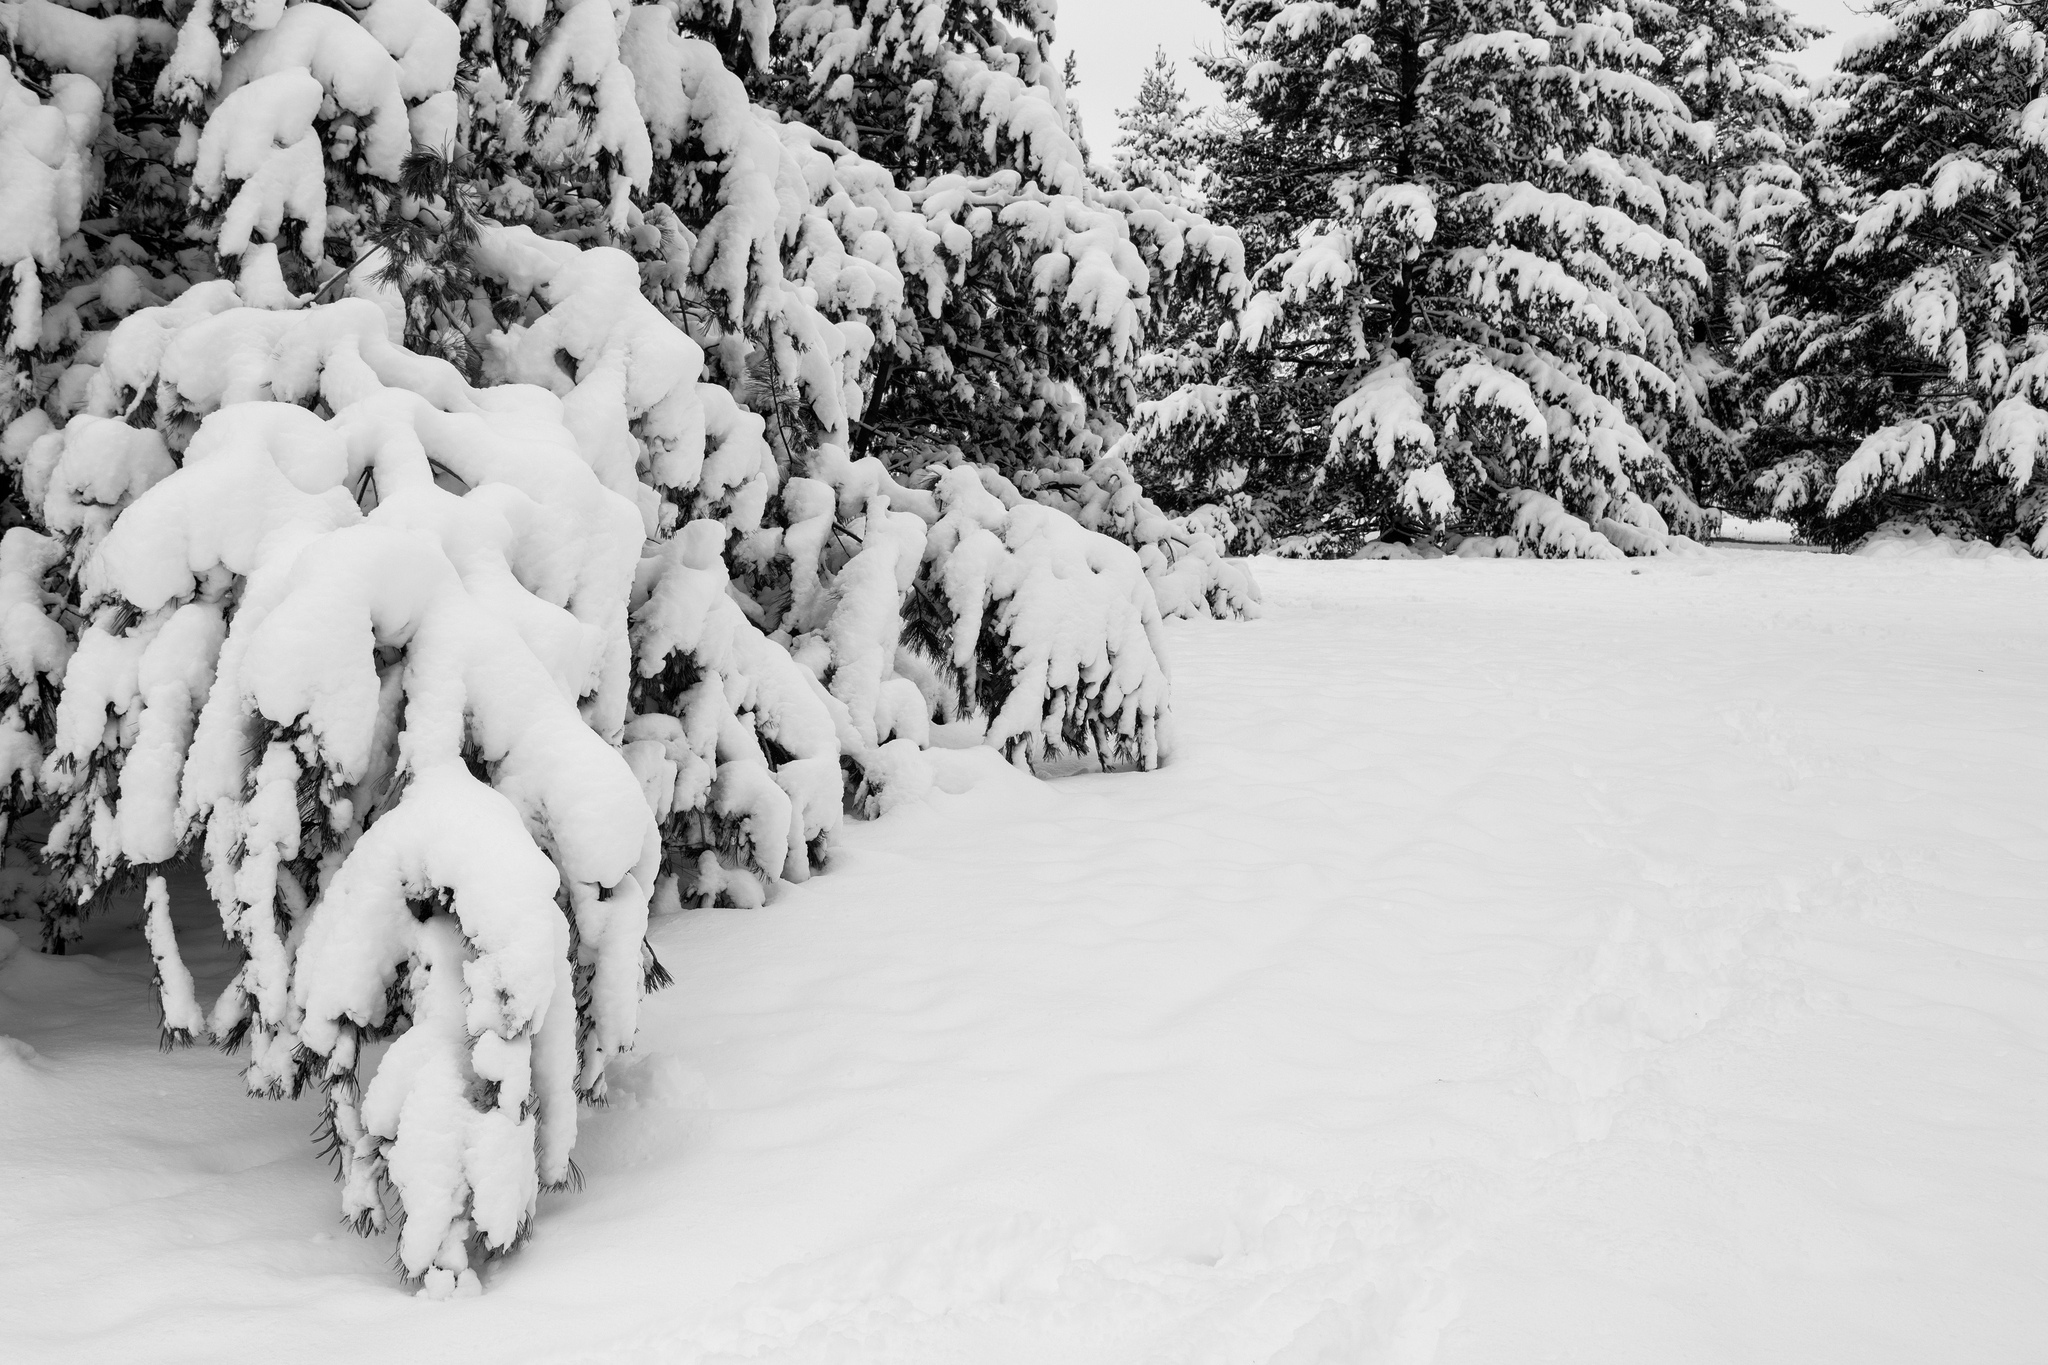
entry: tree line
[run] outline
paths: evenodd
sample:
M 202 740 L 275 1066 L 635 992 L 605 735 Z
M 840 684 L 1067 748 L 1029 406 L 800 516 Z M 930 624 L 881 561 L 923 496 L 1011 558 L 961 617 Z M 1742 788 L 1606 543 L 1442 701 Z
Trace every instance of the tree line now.
M 1834 75 L 1813 88 L 1789 60 L 1818 34 L 1777 4 L 1708 0 L 1594 6 L 1218 0 L 1228 40 L 1198 62 L 1225 97 L 1220 109 L 1191 111 L 1162 53 L 1118 135 L 1123 174 L 1241 234 L 1252 292 L 1244 307 L 1189 320 L 1148 358 L 1148 389 L 1121 449 L 1165 506 L 1224 508 L 1235 548 L 1345 554 L 1374 539 L 1505 553 L 1639 553 L 1712 531 L 1718 511 L 1788 519 L 1811 541 L 1846 547 L 1891 520 L 2048 553 L 2048 487 L 2033 475 L 2043 453 L 2042 333 L 2034 316 L 2048 112 L 2039 6 L 1890 3 L 1845 47 Z

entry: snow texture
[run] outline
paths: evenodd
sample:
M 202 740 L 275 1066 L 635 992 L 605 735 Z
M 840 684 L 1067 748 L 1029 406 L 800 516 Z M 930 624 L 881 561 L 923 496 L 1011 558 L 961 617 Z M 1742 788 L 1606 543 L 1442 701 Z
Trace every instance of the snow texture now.
M 2030 1360 L 2041 1338 L 2048 1156 L 2038 1139 L 2048 1007 L 2038 912 L 2048 731 L 2033 682 L 2048 665 L 2038 563 L 1871 559 L 1716 549 L 1709 557 L 1612 563 L 1258 563 L 1269 612 L 1254 623 L 1170 622 L 1183 746 L 1162 772 L 1027 783 L 985 748 L 935 752 L 932 790 L 847 834 L 835 872 L 761 907 L 662 914 L 650 937 L 679 982 L 649 1002 L 637 1052 L 609 1063 L 611 1104 L 585 1118 L 582 1194 L 560 1201 L 483 1301 L 421 1309 L 390 1294 L 388 1248 L 325 1231 L 333 1188 L 301 1151 L 316 1106 L 236 1104 L 230 1064 L 204 1048 L 156 1054 L 149 945 L 109 914 L 79 957 L 0 952 L 1 1333 L 22 1365 L 85 1359 L 899 1360 L 1304 1361 Z M 188 965 L 209 989 L 231 965 L 180 907 L 203 892 L 182 868 L 166 874 Z M 348 1330 L 307 1332 L 309 1293 Z

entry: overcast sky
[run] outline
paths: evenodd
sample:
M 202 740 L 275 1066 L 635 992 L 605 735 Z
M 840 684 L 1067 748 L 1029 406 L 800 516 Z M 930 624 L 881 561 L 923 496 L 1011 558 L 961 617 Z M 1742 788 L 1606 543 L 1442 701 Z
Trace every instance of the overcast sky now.
M 1200 102 L 1217 99 L 1216 91 L 1193 66 L 1192 57 L 1199 46 L 1219 47 L 1223 30 L 1216 8 L 1202 0 L 1063 0 L 1057 21 L 1059 41 L 1076 52 L 1081 83 L 1078 95 L 1089 140 L 1097 156 L 1107 156 L 1116 136 L 1116 109 L 1132 104 L 1143 72 L 1157 47 L 1163 46 L 1180 67 L 1181 84 Z M 1859 24 L 1861 3 L 1853 7 L 1842 0 L 1789 0 L 1793 11 L 1838 33 Z M 1801 64 L 1815 74 L 1831 63 L 1839 42 L 1838 35 L 1817 45 Z

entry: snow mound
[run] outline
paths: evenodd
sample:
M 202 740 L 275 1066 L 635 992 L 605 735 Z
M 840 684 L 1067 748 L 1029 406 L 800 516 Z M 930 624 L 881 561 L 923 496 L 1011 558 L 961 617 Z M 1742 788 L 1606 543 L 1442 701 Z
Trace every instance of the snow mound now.
M 1390 560 L 1423 561 L 1443 558 L 1445 552 L 1427 542 L 1413 543 L 1380 539 L 1369 541 L 1350 557 L 1356 560 L 1386 561 Z
M 1993 545 L 1985 541 L 1944 534 L 1917 523 L 1894 521 L 1881 526 L 1848 552 L 1864 558 L 1895 560 L 2015 560 L 2032 562 L 2036 558 L 2019 544 Z

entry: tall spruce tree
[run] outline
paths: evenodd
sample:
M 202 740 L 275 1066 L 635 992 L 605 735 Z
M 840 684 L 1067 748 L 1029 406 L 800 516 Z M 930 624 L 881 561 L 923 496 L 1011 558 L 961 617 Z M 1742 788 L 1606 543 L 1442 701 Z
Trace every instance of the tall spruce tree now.
M 1263 544 L 1255 508 L 1241 493 L 1242 463 L 1220 470 L 1214 461 L 1194 462 L 1173 457 L 1186 452 L 1176 444 L 1148 445 L 1145 435 L 1161 422 L 1162 409 L 1228 403 L 1228 393 L 1212 383 L 1221 368 L 1239 299 L 1217 292 L 1181 298 L 1150 332 L 1136 365 L 1136 390 L 1140 399 L 1103 463 L 1123 470 L 1152 497 L 1180 509 L 1189 536 L 1203 536 L 1222 548 Z M 1136 103 L 1121 111 L 1115 162 L 1117 176 L 1126 184 L 1147 188 L 1172 203 L 1205 209 L 1202 181 L 1207 172 L 1201 160 L 1202 115 L 1190 111 L 1175 68 L 1162 47 L 1142 77 Z M 1146 465 L 1141 477 L 1134 459 Z
M 1134 104 L 1118 111 L 1119 126 L 1114 155 L 1115 168 L 1125 184 L 1147 188 L 1172 202 L 1200 205 L 1199 166 L 1193 145 L 1192 119 L 1175 67 L 1163 47 L 1158 49 L 1142 77 Z
M 1707 215 L 1695 219 L 1693 243 L 1711 272 L 1713 284 L 1697 334 L 1691 380 L 1708 421 L 1668 433 L 1665 450 L 1696 499 L 1727 505 L 1740 498 L 1747 473 L 1743 457 L 1755 416 L 1740 373 L 1740 348 L 1769 315 L 1768 293 L 1782 254 L 1778 232 L 1801 204 L 1802 170 L 1810 164 L 1814 121 L 1808 84 L 1789 58 L 1820 34 L 1772 0 L 1730 4 L 1722 0 L 1685 0 L 1656 30 L 1669 77 L 1696 119 L 1712 127 L 1710 140 L 1678 144 L 1668 167 L 1676 177 L 1699 185 Z
M 1701 25 L 1674 7 L 1343 3 L 1311 6 L 1229 0 L 1230 49 L 1204 63 L 1234 104 L 1211 139 L 1211 210 L 1242 233 L 1261 288 L 1237 324 L 1238 347 L 1214 380 L 1150 408 L 1128 443 L 1144 469 L 1200 498 L 1202 469 L 1219 469 L 1266 526 L 1306 553 L 1344 551 L 1372 533 L 1419 541 L 1450 531 L 1481 536 L 1492 552 L 1605 555 L 1663 550 L 1711 524 L 1675 451 L 1722 442 L 1710 400 L 1721 370 L 1704 349 L 1726 235 L 1696 174 L 1722 145 L 1677 89 L 1682 40 L 1698 48 Z M 1721 60 L 1694 55 L 1710 82 L 1731 67 L 1744 85 L 1758 48 L 1737 45 Z
M 1823 543 L 1844 545 L 1895 519 L 1994 542 L 2010 536 L 2048 555 L 2048 484 L 2039 471 L 2048 454 L 2048 331 L 2039 312 L 2047 254 L 2039 218 L 2048 183 L 2048 42 L 2038 9 L 2024 5 L 1970 6 L 1914 0 L 1884 6 L 1880 23 L 1845 52 L 1831 94 L 1842 106 L 1820 137 L 1804 200 L 1783 228 L 1783 262 L 1772 272 L 1767 299 L 1775 315 L 1749 339 L 1747 357 L 1765 414 L 1753 444 L 1756 503 Z

